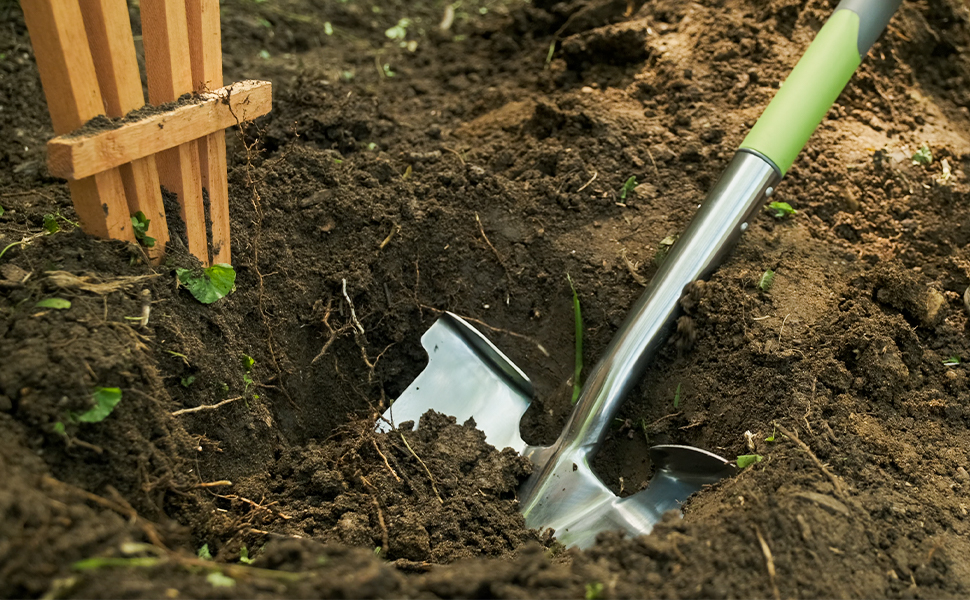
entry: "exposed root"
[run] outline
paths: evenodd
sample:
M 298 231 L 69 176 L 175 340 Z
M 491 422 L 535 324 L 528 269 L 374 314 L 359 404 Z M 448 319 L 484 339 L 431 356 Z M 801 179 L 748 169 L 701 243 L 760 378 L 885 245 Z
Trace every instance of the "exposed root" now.
M 225 400 L 213 405 L 204 405 L 192 408 L 182 409 L 171 413 L 171 416 L 176 416 L 203 411 L 217 409 L 225 405 L 239 400 L 243 398 L 243 396 L 239 396 Z
M 435 481 L 429 469 L 422 459 L 415 453 L 406 439 L 403 433 L 398 433 L 409 451 L 418 461 L 424 469 L 427 474 L 434 492 L 440 504 L 444 503 L 437 489 Z
M 117 277 L 101 280 L 93 276 L 83 275 L 79 276 L 65 271 L 48 271 L 45 278 L 55 286 L 64 289 L 78 289 L 100 295 L 105 295 L 117 291 L 122 291 L 131 287 L 158 276 L 157 274 Z
M 620 255 L 628 271 L 637 284 L 643 287 L 647 286 L 647 280 L 637 272 L 636 267 L 629 259 L 625 248 L 621 250 Z
M 232 501 L 238 501 L 248 505 L 258 511 L 266 512 L 273 516 L 286 520 L 291 520 L 291 517 L 273 508 L 273 506 L 278 503 L 275 501 L 265 505 L 253 501 L 247 498 L 233 494 L 231 495 L 212 494 L 216 497 Z
M 796 434 L 789 430 L 779 423 L 773 423 L 779 432 L 793 440 L 801 449 L 805 451 L 820 470 L 825 474 L 832 484 L 835 492 L 839 499 L 843 501 L 847 500 L 847 492 L 842 481 L 825 466 L 817 457 L 807 444 L 801 441 Z
M 401 482 L 401 479 L 390 465 L 386 456 L 380 449 L 375 439 L 371 438 L 371 442 L 377 452 L 383 460 L 387 468 L 397 482 Z
M 780 600 L 780 592 L 776 583 L 776 571 L 772 553 L 759 527 L 755 524 L 755 532 L 758 538 L 762 552 L 765 558 L 766 566 L 773 592 L 773 596 L 775 600 Z

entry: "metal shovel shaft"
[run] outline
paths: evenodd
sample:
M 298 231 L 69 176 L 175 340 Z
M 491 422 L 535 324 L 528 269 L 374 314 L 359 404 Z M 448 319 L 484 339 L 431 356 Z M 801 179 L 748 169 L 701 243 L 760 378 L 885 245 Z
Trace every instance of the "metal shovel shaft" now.
M 577 404 L 561 436 L 552 447 L 535 451 L 536 470 L 519 492 L 522 509 L 529 527 L 550 527 L 563 512 L 557 502 L 550 501 L 561 489 L 563 479 L 571 479 L 574 486 L 589 487 L 595 484 L 576 481 L 573 474 L 585 469 L 602 442 L 613 418 L 629 391 L 640 379 L 647 365 L 665 341 L 679 310 L 679 300 L 687 285 L 710 274 L 733 247 L 747 226 L 750 219 L 782 177 L 772 164 L 757 154 L 742 150 L 736 154 L 682 236 L 677 242 L 648 287 L 617 332 L 602 358 L 590 373 Z M 582 498 L 583 492 L 573 487 L 570 493 Z M 589 493 L 599 498 L 601 492 L 590 489 Z

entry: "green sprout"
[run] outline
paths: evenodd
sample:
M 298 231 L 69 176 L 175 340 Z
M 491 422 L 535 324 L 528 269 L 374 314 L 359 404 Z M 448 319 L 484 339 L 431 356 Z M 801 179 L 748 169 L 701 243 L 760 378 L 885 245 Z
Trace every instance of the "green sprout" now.
M 775 272 L 769 269 L 764 272 L 759 281 L 758 286 L 759 289 L 764 292 L 768 292 L 774 283 Z
M 380 546 L 376 546 L 374 550 L 374 554 L 375 556 L 379 556 L 382 550 L 382 547 Z
M 241 563 L 249 565 L 256 561 L 249 557 L 248 549 L 244 544 L 240 550 L 240 554 L 239 559 Z
M 681 400 L 681 394 L 682 384 L 678 383 L 674 396 L 673 405 L 675 409 L 679 408 Z
M 573 297 L 575 336 L 575 361 L 573 383 L 572 404 L 575 404 L 578 400 L 582 390 L 582 385 L 581 378 L 583 366 L 583 325 L 580 302 L 576 289 L 571 278 L 567 272 L 567 279 L 572 290 Z
M 85 559 L 73 563 L 72 568 L 79 571 L 94 570 L 117 567 L 121 568 L 146 567 L 153 567 L 161 563 L 161 559 L 156 557 L 133 557 L 129 558 L 117 557 L 100 557 Z
M 5 212 L 4 208 L 1 205 L 0 207 L 0 216 L 2 216 Z
M 142 211 L 138 211 L 131 218 L 135 238 L 143 245 L 150 248 L 155 246 L 156 239 L 147 235 L 148 230 L 151 220 L 146 217 Z
M 766 208 L 770 211 L 773 211 L 772 216 L 776 219 L 782 219 L 797 214 L 797 211 L 794 209 L 786 202 L 775 201 L 768 204 Z
M 771 435 L 770 436 L 765 438 L 765 441 L 770 442 L 775 442 L 777 438 L 777 428 L 773 426 L 773 431 Z
M 666 237 L 659 243 L 657 251 L 654 256 L 654 264 L 658 267 L 663 263 L 679 236 L 675 234 Z
M 625 182 L 622 187 L 620 191 L 620 199 L 626 199 L 629 193 L 631 193 L 638 185 L 636 178 L 636 176 L 630 176 Z
M 44 214 L 44 228 L 48 234 L 52 234 L 56 233 L 60 230 L 60 226 L 55 215 L 53 214 Z
M 200 272 L 190 269 L 176 268 L 177 281 L 183 286 L 200 302 L 204 304 L 210 304 L 233 292 L 236 274 L 232 266 L 228 264 L 215 264 Z
M 756 454 L 751 454 L 749 455 L 741 455 L 737 457 L 737 465 L 739 469 L 744 469 L 747 467 L 760 462 L 763 460 L 763 456 Z
M 546 57 L 545 64 L 548 65 L 552 62 L 555 52 L 556 45 L 556 41 L 554 39 L 550 44 Z
M 244 392 L 248 392 L 248 388 L 253 384 L 253 380 L 251 376 L 252 369 L 256 361 L 250 356 L 243 354 L 242 357 L 242 364 L 244 371 L 243 380 L 245 384 Z
M 930 165 L 933 161 L 933 156 L 931 150 L 925 142 L 911 157 L 914 165 Z
M 229 577 L 218 571 L 212 571 L 206 577 L 206 581 L 214 587 L 231 587 L 235 586 L 236 582 L 233 578 Z
M 196 376 L 192 375 L 186 377 L 182 377 L 180 383 L 184 388 L 188 388 L 196 381 Z
M 331 22 L 328 21 L 324 23 L 324 31 L 325 35 L 330 36 L 332 36 L 334 31 Z
M 961 358 L 957 355 L 953 355 L 942 361 L 942 364 L 946 366 L 956 366 L 961 364 Z
M 396 41 L 403 41 L 407 36 L 407 28 L 411 25 L 411 20 L 407 18 L 401 18 L 396 25 L 386 30 L 385 35 L 390 39 Z
M 39 300 L 34 306 L 38 308 L 46 308 L 58 310 L 65 310 L 71 308 L 71 302 L 65 299 L 56 297 Z
M 604 585 L 600 582 L 594 582 L 585 584 L 585 600 L 598 600 L 603 598 Z
M 198 557 L 204 560 L 212 560 L 213 558 L 210 551 L 208 544 L 207 543 L 198 549 L 197 554 Z
M 382 71 L 384 76 L 388 78 L 395 77 L 396 74 L 388 63 L 382 64 Z

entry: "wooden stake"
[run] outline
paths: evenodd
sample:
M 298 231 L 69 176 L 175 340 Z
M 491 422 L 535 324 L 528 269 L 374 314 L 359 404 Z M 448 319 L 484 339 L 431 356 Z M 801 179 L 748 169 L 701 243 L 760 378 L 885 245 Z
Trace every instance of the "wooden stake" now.
M 109 117 L 118 118 L 145 105 L 126 0 L 80 0 L 81 9 L 103 99 Z M 169 237 L 158 174 L 154 157 L 150 156 L 124 165 L 120 167 L 130 214 L 141 212 L 151 221 L 148 234 L 156 240 L 155 245 L 145 250 L 156 262 L 162 256 Z
M 189 44 L 185 0 L 142 0 L 140 4 L 150 103 L 157 105 L 175 101 L 182 95 L 193 90 L 189 56 Z M 198 142 L 192 141 L 158 154 L 158 166 L 161 183 L 178 196 L 182 220 L 185 225 L 189 251 L 206 266 L 210 264 L 205 213 L 200 172 Z
M 193 86 L 198 93 L 222 87 L 223 81 L 219 0 L 185 0 L 187 15 Z M 225 134 L 223 129 L 198 140 L 203 185 L 208 194 L 211 225 L 213 262 L 231 264 L 230 247 L 230 226 Z
M 104 112 L 103 104 L 78 2 L 58 0 L 23 0 L 21 4 L 30 35 L 54 130 L 59 135 L 66 134 L 80 127 L 83 123 Z M 69 183 L 73 201 L 82 229 L 92 235 L 135 242 L 133 231 L 124 196 L 124 188 L 119 170 L 113 169 L 91 177 Z

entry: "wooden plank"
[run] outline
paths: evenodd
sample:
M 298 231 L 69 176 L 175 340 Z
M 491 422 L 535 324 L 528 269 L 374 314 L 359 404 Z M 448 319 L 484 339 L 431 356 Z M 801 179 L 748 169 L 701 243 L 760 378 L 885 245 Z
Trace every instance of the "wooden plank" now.
M 68 179 L 79 179 L 174 147 L 235 125 L 239 122 L 251 120 L 268 113 L 272 106 L 272 84 L 265 81 L 243 81 L 200 96 L 197 103 L 182 105 L 171 110 L 147 115 L 138 120 L 121 124 L 117 128 L 98 131 L 89 134 L 61 136 L 48 141 L 48 167 L 52 175 Z
M 78 3 L 59 0 L 23 0 L 21 4 L 33 47 L 55 133 L 61 135 L 71 132 L 92 118 L 104 112 L 102 99 L 97 83 L 96 73 Z M 125 200 L 120 172 L 115 168 L 98 175 L 81 179 L 70 185 L 73 203 L 83 230 L 92 235 L 130 241 L 135 241 Z
M 158 105 L 177 100 L 181 95 L 192 91 L 192 86 L 185 0 L 142 0 L 140 5 L 149 97 L 151 104 Z M 198 141 L 194 140 L 159 154 L 158 164 L 161 183 L 178 197 L 181 216 L 185 226 L 189 252 L 206 265 L 210 265 L 205 212 L 198 160 Z
M 231 263 L 230 242 L 230 220 L 225 140 L 225 132 L 221 130 L 199 139 L 200 164 L 203 186 L 208 193 L 213 259 L 215 263 Z M 223 87 L 223 80 L 219 0 L 186 0 L 193 87 L 198 93 Z
M 109 117 L 117 118 L 144 106 L 144 99 L 127 4 L 126 0 L 80 0 L 81 11 L 106 111 Z M 154 156 L 147 156 L 133 161 L 120 167 L 129 214 L 141 212 L 151 221 L 148 234 L 155 239 L 155 245 L 145 250 L 151 258 L 157 261 L 161 258 L 169 238 L 159 179 Z

